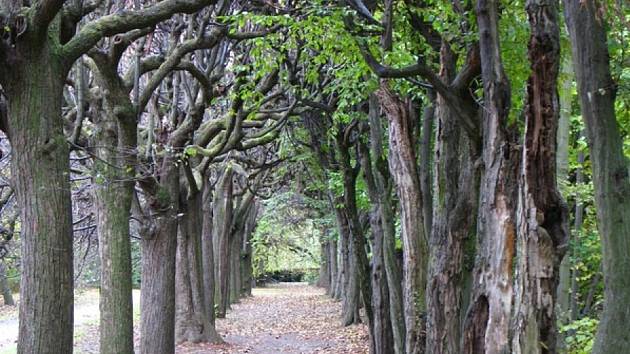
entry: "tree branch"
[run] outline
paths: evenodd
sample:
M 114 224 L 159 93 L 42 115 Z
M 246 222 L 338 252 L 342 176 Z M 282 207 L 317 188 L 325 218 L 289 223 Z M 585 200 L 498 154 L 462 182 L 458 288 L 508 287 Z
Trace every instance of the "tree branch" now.
M 102 17 L 85 25 L 70 41 L 63 46 L 63 51 L 66 62 L 71 64 L 81 55 L 86 52 L 95 45 L 100 39 L 129 31 L 135 29 L 151 27 L 160 22 L 169 18 L 176 13 L 194 13 L 205 7 L 213 4 L 216 0 L 165 0 L 138 11 L 124 11 L 118 14 L 113 14 Z

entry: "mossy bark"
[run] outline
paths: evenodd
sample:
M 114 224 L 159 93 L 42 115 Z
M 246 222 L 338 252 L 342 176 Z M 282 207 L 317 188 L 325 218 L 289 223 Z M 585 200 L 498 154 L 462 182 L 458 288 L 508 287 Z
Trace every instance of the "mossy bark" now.
M 2 84 L 9 102 L 8 113 L 8 133 L 12 148 L 12 171 L 21 220 L 21 273 L 18 353 L 72 353 L 73 331 L 73 262 L 72 223 L 69 175 L 69 151 L 62 127 L 61 111 L 63 85 L 68 68 L 60 57 L 58 44 L 42 41 L 27 32 L 23 41 L 15 48 L 21 62 L 9 71 L 3 70 Z
M 133 177 L 133 162 L 135 158 L 135 125 L 124 128 L 112 114 L 103 113 L 96 125 L 95 153 L 98 158 L 95 162 L 96 177 L 94 183 L 94 204 L 97 220 L 97 230 L 99 237 L 99 253 L 101 262 L 100 303 L 100 353 L 133 353 L 133 320 L 131 250 L 129 225 L 134 184 Z

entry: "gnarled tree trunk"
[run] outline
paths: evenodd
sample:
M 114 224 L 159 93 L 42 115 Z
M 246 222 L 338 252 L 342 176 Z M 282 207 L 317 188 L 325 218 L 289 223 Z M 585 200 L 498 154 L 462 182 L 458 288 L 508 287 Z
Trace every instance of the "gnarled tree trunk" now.
M 443 97 L 438 95 L 436 113 L 437 117 L 434 180 L 434 192 L 436 196 L 430 242 L 430 258 L 427 291 L 427 353 L 445 353 L 456 354 L 461 353 L 461 330 L 468 300 L 472 269 L 474 261 L 474 246 L 479 184 L 479 169 L 475 166 L 478 150 L 459 123 L 458 118 Z M 447 44 L 443 44 L 441 52 L 441 76 L 447 82 L 454 80 L 456 57 Z
M 526 5 L 531 31 L 528 53 L 532 71 L 527 83 L 527 99 L 525 107 L 525 135 L 519 184 L 519 200 L 517 214 L 517 256 L 513 323 L 512 328 L 512 352 L 517 353 L 542 353 L 554 352 L 556 347 L 556 293 L 559 276 L 559 265 L 566 248 L 567 234 L 567 208 L 557 188 L 555 167 L 556 155 L 556 137 L 559 115 L 559 103 L 556 85 L 558 76 L 560 53 L 560 45 L 557 2 L 552 0 L 533 1 L 529 0 Z
M 389 167 L 395 183 L 401 207 L 401 214 L 403 253 L 403 292 L 405 327 L 406 332 L 405 341 L 405 349 L 407 353 L 414 353 L 421 352 L 424 348 L 423 318 L 425 309 L 425 292 L 427 276 L 428 250 L 427 239 L 424 231 L 422 197 L 414 143 L 413 130 L 413 124 L 407 105 L 398 98 L 388 87 L 387 81 L 382 80 L 380 89 L 377 93 L 381 105 L 389 121 Z
M 479 211 L 477 225 L 478 238 L 476 263 L 473 272 L 473 284 L 471 304 L 466 318 L 463 336 L 464 342 L 463 353 L 506 353 L 510 351 L 509 340 L 510 316 L 512 308 L 513 282 L 513 267 L 515 259 L 516 235 L 515 204 L 517 193 L 517 184 L 516 175 L 519 163 L 519 155 L 508 132 L 507 125 L 510 106 L 510 86 L 504 71 L 500 55 L 497 10 L 498 5 L 496 0 L 477 0 L 477 19 L 480 35 L 480 48 L 482 75 L 484 87 L 484 105 L 482 117 L 483 145 L 482 157 L 484 166 L 480 184 Z

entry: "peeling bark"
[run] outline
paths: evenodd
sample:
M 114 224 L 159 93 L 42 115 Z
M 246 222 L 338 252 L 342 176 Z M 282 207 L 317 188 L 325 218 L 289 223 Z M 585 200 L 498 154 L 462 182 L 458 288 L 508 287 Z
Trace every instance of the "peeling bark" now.
M 555 167 L 556 155 L 556 138 L 559 116 L 559 103 L 557 89 L 560 53 L 560 45 L 557 2 L 553 0 L 529 1 L 526 5 L 531 31 L 528 53 L 532 71 L 527 83 L 527 99 L 525 107 L 525 135 L 519 180 L 519 189 L 517 231 L 517 255 L 512 344 L 512 353 L 553 353 L 556 347 L 556 293 L 559 277 L 560 262 L 566 249 L 567 235 L 567 208 L 557 188 Z
M 403 250 L 403 293 L 405 325 L 406 332 L 405 341 L 405 349 L 407 353 L 415 353 L 420 352 L 424 349 L 423 318 L 426 310 L 425 301 L 425 292 L 427 276 L 428 250 L 427 240 L 424 230 L 422 200 L 422 196 L 413 135 L 413 121 L 406 103 L 402 102 L 388 87 L 387 81 L 382 80 L 380 88 L 377 93 L 381 106 L 389 120 L 389 165 L 396 187 L 401 207 L 401 215 Z
M 497 10 L 498 3 L 494 0 L 477 0 L 477 18 L 480 35 L 480 48 L 482 75 L 484 90 L 482 157 L 484 167 L 480 183 L 480 195 L 477 228 L 478 237 L 476 262 L 473 272 L 473 284 L 471 304 L 465 321 L 463 353 L 506 353 L 510 351 L 509 339 L 510 317 L 512 309 L 513 279 L 513 269 L 516 248 L 516 222 L 514 213 L 517 193 L 517 181 L 516 176 L 519 163 L 518 149 L 513 146 L 515 138 L 511 136 L 507 126 L 510 104 L 510 86 L 504 71 L 500 55 Z

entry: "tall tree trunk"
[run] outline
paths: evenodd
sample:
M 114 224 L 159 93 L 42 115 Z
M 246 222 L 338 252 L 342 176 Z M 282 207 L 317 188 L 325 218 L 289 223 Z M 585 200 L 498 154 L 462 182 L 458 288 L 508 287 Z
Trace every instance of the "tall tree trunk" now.
M 528 49 L 531 71 L 527 84 L 527 99 L 525 107 L 525 135 L 519 180 L 519 197 L 517 215 L 517 256 L 514 308 L 512 328 L 512 352 L 517 353 L 555 353 L 556 343 L 556 293 L 559 277 L 559 266 L 567 245 L 567 208 L 557 188 L 555 167 L 556 155 L 556 138 L 560 110 L 557 89 L 557 82 L 560 59 L 560 45 L 557 0 L 527 0 L 526 5 L 531 31 Z
M 405 333 L 401 279 L 401 272 L 395 253 L 395 223 L 392 205 L 392 185 L 388 165 L 383 152 L 383 143 L 384 139 L 378 99 L 373 93 L 369 99 L 369 110 L 368 114 L 370 139 L 370 166 L 364 166 L 365 175 L 371 175 L 374 184 L 373 188 L 369 188 L 371 202 L 374 206 L 382 232 L 382 264 L 385 276 L 387 292 L 389 318 L 392 335 L 394 353 L 399 354 L 404 353 Z
M 213 246 L 213 239 L 212 194 L 212 188 L 206 177 L 204 177 L 202 200 L 202 238 L 201 242 L 202 246 L 202 267 L 205 310 L 210 324 L 215 326 L 215 303 L 214 299 L 215 289 L 215 266 Z
M 253 251 L 251 241 L 255 230 L 258 213 L 258 208 L 256 202 L 254 202 L 247 215 L 245 222 L 245 226 L 244 237 L 242 246 L 241 271 L 242 275 L 241 280 L 241 296 L 252 296 L 252 272 L 253 274 L 252 263 Z
M 478 157 L 478 149 L 470 140 L 460 124 L 456 115 L 441 96 L 438 95 L 436 113 L 437 117 L 434 178 L 434 192 L 436 196 L 430 244 L 429 282 L 427 288 L 427 353 L 461 353 L 461 331 L 464 314 L 468 302 L 466 290 L 469 286 L 474 257 L 473 250 L 477 210 L 479 182 L 479 169 L 474 165 Z M 447 82 L 451 82 L 455 76 L 456 56 L 445 42 L 441 51 L 441 77 Z
M 383 80 L 377 94 L 382 107 L 386 114 L 389 121 L 389 164 L 391 173 L 394 178 L 401 207 L 401 216 L 403 252 L 403 289 L 405 328 L 406 332 L 405 341 L 405 349 L 407 353 L 418 353 L 424 349 L 423 319 L 426 308 L 425 303 L 425 296 L 427 275 L 428 249 L 427 240 L 424 230 L 422 198 L 413 133 L 413 119 L 410 115 L 407 105 L 398 98 L 388 87 L 387 81 Z
M 176 262 L 177 233 L 178 225 L 177 215 L 179 208 L 179 169 L 174 156 L 168 154 L 162 164 L 161 176 L 156 199 L 149 201 L 154 224 L 149 228 L 149 232 L 143 236 L 142 245 L 142 272 L 143 276 L 141 284 L 141 317 L 140 330 L 141 334 L 140 349 L 141 354 L 166 353 L 173 353 L 175 340 L 175 284 Z
M 384 261 L 384 233 L 381 215 L 379 199 L 378 193 L 373 173 L 371 158 L 369 151 L 365 145 L 361 143 L 360 148 L 362 169 L 372 206 L 370 213 L 370 226 L 372 234 L 372 269 L 371 276 L 373 323 L 374 353 L 389 353 L 394 346 L 394 340 L 389 311 L 389 293 L 385 266 Z
M 583 118 L 585 123 L 593 171 L 593 180 L 599 232 L 601 240 L 603 253 L 602 260 L 605 286 L 604 293 L 604 308 L 601 315 L 593 353 L 618 353 L 627 351 L 630 346 L 630 331 L 623 325 L 630 322 L 630 233 L 630 182 L 628 161 L 623 152 L 623 144 L 615 114 L 614 106 L 616 90 L 616 86 L 611 77 L 605 25 L 600 3 L 593 1 L 564 0 L 565 20 L 568 28 L 572 47 L 573 60 Z
M 570 125 L 572 96 L 571 92 L 573 77 L 569 60 L 565 60 L 562 66 L 562 72 L 559 96 L 560 109 L 557 136 L 556 171 L 557 177 L 561 191 L 568 181 L 569 175 L 569 147 Z M 569 318 L 571 290 L 571 265 L 570 248 L 572 235 L 570 231 L 568 243 L 569 247 L 562 259 L 559 272 L 559 281 L 557 293 L 557 309 L 560 323 L 564 324 L 568 323 Z M 563 349 L 563 344 L 559 342 L 557 346 L 558 350 Z
M 355 267 L 357 286 L 364 307 L 370 338 L 370 348 L 374 349 L 373 315 L 371 306 L 372 302 L 371 297 L 370 266 L 367 258 L 365 241 L 365 237 L 359 220 L 358 209 L 356 202 L 356 181 L 359 169 L 351 165 L 350 148 L 344 138 L 342 133 L 337 136 L 337 147 L 340 157 L 339 161 L 343 177 L 343 181 L 344 191 L 343 195 L 344 205 L 344 212 L 347 218 L 349 232 L 351 239 L 351 251 L 352 262 Z
M 131 124 L 126 124 L 125 117 L 116 117 L 108 107 L 100 116 L 94 143 L 97 158 L 94 163 L 97 174 L 95 185 L 94 206 L 97 219 L 97 230 L 99 238 L 99 251 L 101 266 L 100 295 L 100 353 L 133 353 L 133 311 L 130 231 L 129 222 L 131 214 L 131 207 L 134 190 L 133 172 L 127 166 L 134 166 L 136 137 L 135 116 L 131 116 Z
M 477 255 L 474 271 L 473 293 L 464 328 L 464 353 L 509 353 L 509 339 L 510 317 L 512 302 L 513 265 L 515 260 L 516 223 L 514 214 L 517 188 L 516 172 L 518 168 L 519 156 L 518 150 L 513 148 L 507 127 L 508 116 L 510 107 L 510 85 L 504 71 L 500 55 L 497 10 L 498 5 L 496 0 L 477 0 L 477 19 L 479 30 L 481 63 L 484 92 L 482 155 L 484 169 L 481 179 L 479 209 L 477 228 L 478 232 Z
M 73 344 L 73 262 L 72 223 L 69 175 L 69 157 L 68 146 L 62 128 L 61 110 L 63 84 L 67 71 L 61 60 L 61 47 L 44 40 L 36 33 L 26 32 L 18 49 L 22 61 L 8 72 L 3 68 L 2 84 L 8 101 L 8 134 L 12 147 L 12 174 L 20 212 L 21 228 L 21 284 L 20 289 L 18 353 L 71 353 Z M 8 65 L 3 54 L 0 65 Z
M 331 239 L 328 243 L 328 248 L 327 248 L 329 264 L 329 272 L 330 282 L 328 290 L 328 295 L 334 298 L 336 291 L 336 281 L 338 272 L 337 257 L 338 252 L 337 251 L 337 240 Z
M 326 239 L 326 229 L 320 229 L 321 234 L 320 237 L 320 262 L 318 276 L 317 286 L 325 289 L 328 291 L 330 284 L 329 274 L 330 266 L 328 257 L 329 253 L 328 254 L 329 243 Z
M 198 191 L 187 198 L 186 204 L 182 205 L 181 211 L 184 215 L 180 219 L 177 245 L 176 274 L 177 295 L 176 300 L 176 343 L 187 342 L 199 342 L 206 341 L 220 344 L 221 340 L 207 313 L 203 283 L 201 250 L 202 216 L 202 194 Z M 209 293 L 206 297 L 212 297 Z
M 229 254 L 230 249 L 229 245 L 232 221 L 232 202 L 233 182 L 232 180 L 233 170 L 229 163 L 216 187 L 213 205 L 213 233 L 215 268 L 215 278 L 217 285 L 215 288 L 215 299 L 218 306 L 217 313 L 217 318 L 224 318 L 228 307 L 229 295 L 229 273 L 230 269 Z
M 359 299 L 360 293 L 358 280 L 357 267 L 352 256 L 352 248 L 350 230 L 345 210 L 335 207 L 338 226 L 341 239 L 341 243 L 342 279 L 341 289 L 342 307 L 342 324 L 345 326 L 361 322 L 359 315 Z
M 240 281 L 241 283 L 240 274 L 240 266 L 241 250 L 242 246 L 241 242 L 244 235 L 244 220 L 235 222 L 235 227 L 231 233 L 229 242 L 230 252 L 229 265 L 230 269 L 229 274 L 229 292 L 228 290 L 230 304 L 239 302 L 240 294 Z
M 428 104 L 424 107 L 422 117 L 422 123 L 421 138 L 419 142 L 419 175 L 422 195 L 423 197 L 423 220 L 425 228 L 425 235 L 431 235 L 433 218 L 433 204 L 431 176 L 432 163 L 431 154 L 431 145 L 436 106 L 436 95 L 432 90 L 428 90 L 427 94 L 428 98 Z

